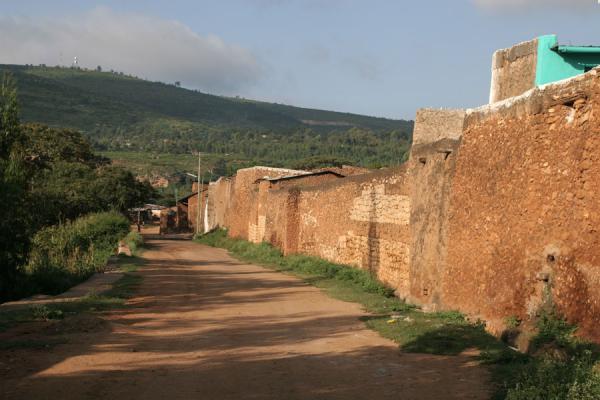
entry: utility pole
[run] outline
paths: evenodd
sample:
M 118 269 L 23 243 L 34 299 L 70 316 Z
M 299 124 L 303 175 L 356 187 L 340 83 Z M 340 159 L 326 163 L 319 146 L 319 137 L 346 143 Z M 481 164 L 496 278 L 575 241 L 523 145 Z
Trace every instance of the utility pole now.
M 201 154 L 199 150 L 198 152 L 198 173 L 197 178 L 198 186 L 197 191 L 198 195 L 197 204 L 196 230 L 196 235 L 198 235 L 200 231 L 200 224 L 201 202 L 201 190 L 200 186 L 201 176 Z
M 199 202 L 198 200 L 199 208 L 199 214 L 203 209 L 203 196 L 200 188 L 204 189 L 203 188 L 203 178 L 201 174 L 200 176 L 200 170 L 199 173 L 199 178 L 198 176 L 199 184 Z M 200 219 L 200 223 L 202 224 L 203 227 L 204 220 L 203 215 Z M 204 229 L 201 230 L 204 231 Z

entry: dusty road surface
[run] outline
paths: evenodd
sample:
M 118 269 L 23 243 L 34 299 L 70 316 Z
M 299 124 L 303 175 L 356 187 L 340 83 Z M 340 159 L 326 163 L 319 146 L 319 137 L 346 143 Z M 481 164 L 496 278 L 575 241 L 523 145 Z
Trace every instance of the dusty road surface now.
M 400 353 L 394 343 L 367 329 L 358 318 L 364 314 L 358 305 L 333 299 L 293 277 L 236 261 L 223 250 L 206 247 L 188 241 L 150 240 L 150 248 L 143 255 L 146 262 L 139 272 L 145 278 L 130 306 L 102 317 L 82 316 L 63 321 L 53 332 L 49 327 L 46 335 L 60 335 L 66 342 L 47 349 L 0 350 L 0 399 L 112 399 L 117 400 L 150 399 L 282 399 L 485 399 L 489 397 L 487 372 L 467 357 L 446 357 Z

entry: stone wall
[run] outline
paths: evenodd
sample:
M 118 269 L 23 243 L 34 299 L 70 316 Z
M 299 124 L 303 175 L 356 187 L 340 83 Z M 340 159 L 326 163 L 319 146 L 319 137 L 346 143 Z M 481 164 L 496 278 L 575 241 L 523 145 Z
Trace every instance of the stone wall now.
M 291 179 L 283 179 L 261 182 L 259 189 L 261 193 L 258 206 L 259 214 L 258 218 L 264 222 L 264 229 L 260 231 L 261 236 L 256 241 L 266 241 L 280 248 L 286 254 L 298 252 L 298 203 L 300 188 L 323 184 L 327 182 L 334 181 L 341 178 L 337 173 L 322 173 L 299 175 Z
M 262 178 L 268 177 L 272 178 L 306 173 L 305 171 L 301 171 L 285 169 L 264 167 L 252 167 L 238 170 L 231 189 L 232 195 L 229 213 L 231 217 L 227 223 L 227 227 L 231 236 L 249 240 L 256 237 L 259 223 L 258 218 L 257 202 L 259 189 L 257 181 Z
M 411 233 L 410 288 L 410 302 L 423 305 L 426 309 L 437 309 L 443 306 L 440 292 L 441 288 L 440 280 L 446 265 L 448 210 L 452 178 L 463 129 L 465 116 L 465 110 L 426 110 L 419 110 L 417 115 L 409 164 L 411 175 L 411 184 L 410 195 L 412 202 L 410 225 Z
M 302 188 L 298 194 L 298 233 L 297 247 L 298 252 L 317 256 L 335 262 L 354 266 L 371 271 L 385 283 L 397 290 L 399 295 L 406 296 L 408 289 L 408 271 L 410 234 L 408 225 L 409 221 L 410 206 L 406 171 L 405 167 L 362 175 L 349 177 L 322 185 Z
M 232 183 L 235 178 L 221 178 L 215 182 L 211 182 L 208 187 L 207 210 L 207 218 L 206 231 L 211 231 L 219 227 L 223 227 L 227 226 L 227 219 L 230 213 L 232 194 Z
M 191 232 L 196 232 L 197 219 L 198 209 L 198 195 L 196 194 L 189 197 L 187 201 L 188 204 L 186 212 L 187 220 L 187 227 Z M 203 213 L 207 203 L 208 195 L 208 185 L 203 185 L 204 189 L 202 191 L 201 202 L 200 206 L 201 210 L 200 220 L 199 221 L 201 225 L 201 231 L 203 231 L 202 228 L 204 217 Z M 198 184 L 193 187 L 197 191 Z
M 266 241 L 281 249 L 285 254 L 300 253 L 321 257 L 339 263 L 370 270 L 404 297 L 408 294 L 408 283 L 410 199 L 407 172 L 405 167 L 346 177 L 330 173 L 309 174 L 305 172 L 262 168 L 239 170 L 237 176 L 228 184 L 223 180 L 209 186 L 209 219 L 211 227 L 226 227 L 230 235 L 257 243 Z M 297 175 L 292 180 L 287 177 Z
M 445 304 L 485 318 L 494 331 L 502 330 L 506 316 L 515 316 L 526 321 L 533 319 L 542 307 L 551 301 L 570 321 L 579 324 L 581 333 L 600 341 L 597 321 L 600 316 L 600 153 L 600 80 L 596 70 L 570 81 L 534 90 L 503 105 L 470 111 L 466 121 L 452 186 L 449 225 L 449 239 L 447 267 L 442 279 Z
M 535 87 L 537 63 L 538 39 L 522 43 L 510 48 L 495 51 L 492 62 L 492 74 L 490 94 L 490 104 L 499 101 L 515 96 L 519 95 Z
M 456 309 L 486 321 L 491 331 L 501 333 L 506 327 L 506 318 L 515 317 L 532 325 L 542 309 L 552 306 L 580 327 L 581 334 L 600 342 L 596 321 L 600 314 L 600 68 L 573 79 L 533 89 L 521 95 L 474 110 L 421 110 L 417 116 L 410 161 L 401 167 L 345 177 L 318 178 L 308 175 L 296 179 L 273 181 L 259 179 L 303 174 L 307 172 L 264 168 L 243 169 L 230 182 L 220 181 L 208 189 L 215 200 L 209 214 L 214 216 L 214 226 L 228 227 L 230 235 L 257 242 L 268 241 L 288 254 L 299 252 L 371 271 L 403 297 L 428 309 L 443 310 Z

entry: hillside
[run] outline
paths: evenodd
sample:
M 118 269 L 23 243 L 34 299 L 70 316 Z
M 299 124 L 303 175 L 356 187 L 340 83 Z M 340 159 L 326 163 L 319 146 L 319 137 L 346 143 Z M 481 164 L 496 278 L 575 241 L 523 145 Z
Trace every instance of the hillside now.
M 92 71 L 68 68 L 0 65 L 0 70 L 10 70 L 17 80 L 23 121 L 44 123 L 53 126 L 76 128 L 88 135 L 97 149 L 107 151 L 149 151 L 161 153 L 188 153 L 198 149 L 210 153 L 234 154 L 244 159 L 261 160 L 282 164 L 312 156 L 335 157 L 361 164 L 380 164 L 397 163 L 409 146 L 413 123 L 409 121 L 385 119 L 345 113 L 318 110 L 211 95 L 163 83 L 148 81 L 119 73 Z M 390 144 L 396 150 L 390 151 Z

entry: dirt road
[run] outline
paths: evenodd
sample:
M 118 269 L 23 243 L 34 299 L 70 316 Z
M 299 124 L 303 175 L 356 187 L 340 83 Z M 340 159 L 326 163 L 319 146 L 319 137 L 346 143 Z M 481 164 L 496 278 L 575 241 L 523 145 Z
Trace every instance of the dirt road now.
M 140 271 L 144 279 L 130 307 L 110 314 L 102 319 L 95 317 L 78 317 L 64 322 L 60 332 L 68 341 L 50 349 L 0 351 L 0 399 L 108 399 L 121 400 L 144 399 L 395 399 L 485 399 L 489 396 L 486 371 L 467 357 L 446 357 L 400 353 L 394 343 L 367 329 L 358 318 L 364 314 L 358 305 L 335 300 L 295 278 L 234 260 L 223 250 L 206 247 L 187 241 L 152 240 L 144 256 L 146 264 Z

